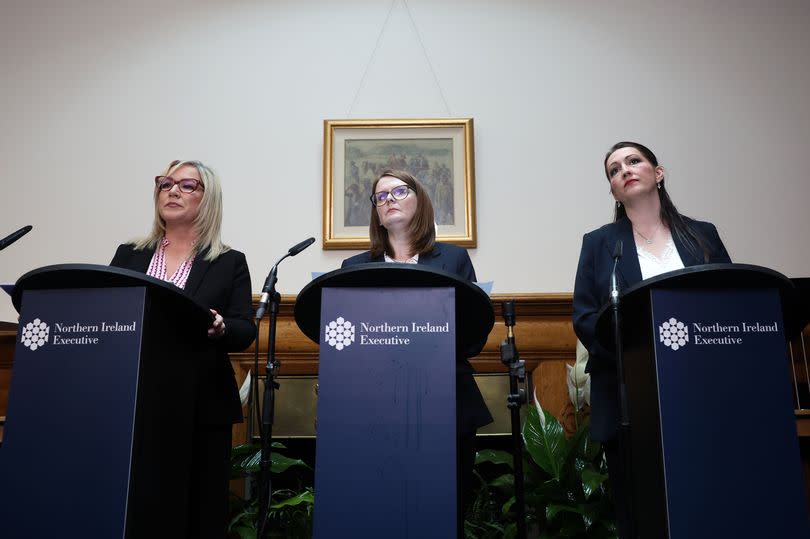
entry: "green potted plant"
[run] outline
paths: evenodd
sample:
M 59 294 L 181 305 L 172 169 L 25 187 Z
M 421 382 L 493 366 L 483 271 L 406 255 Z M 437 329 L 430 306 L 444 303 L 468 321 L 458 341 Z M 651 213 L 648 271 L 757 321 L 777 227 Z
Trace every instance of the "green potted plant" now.
M 535 394 L 528 408 L 522 431 L 524 443 L 523 465 L 526 496 L 526 513 L 530 537 L 547 538 L 567 537 L 580 538 L 612 538 L 617 536 L 605 457 L 600 444 L 591 440 L 589 426 L 584 410 L 589 401 L 590 380 L 584 369 L 588 354 L 580 344 L 575 365 L 568 367 L 567 381 L 570 399 L 574 409 L 574 431 L 568 437 L 562 424 L 553 415 L 542 409 Z M 475 473 L 481 482 L 475 502 L 468 512 L 465 527 L 465 537 L 479 539 L 499 537 L 511 538 L 516 536 L 513 510 L 514 496 L 513 456 L 510 452 L 490 449 L 478 452 Z
M 314 502 L 314 493 L 310 473 L 285 474 L 288 470 L 305 472 L 313 470 L 303 460 L 287 457 L 277 451 L 288 449 L 280 442 L 272 442 L 271 469 L 273 488 L 270 510 L 268 514 L 270 529 L 269 537 L 275 537 L 288 539 L 309 538 L 312 534 L 312 513 Z M 229 529 L 230 536 L 242 539 L 255 539 L 257 535 L 256 523 L 258 512 L 258 496 L 244 498 L 231 493 L 231 518 Z M 253 444 L 243 444 L 232 449 L 231 459 L 232 465 L 232 478 L 250 477 L 256 483 L 258 478 L 261 450 L 260 446 Z

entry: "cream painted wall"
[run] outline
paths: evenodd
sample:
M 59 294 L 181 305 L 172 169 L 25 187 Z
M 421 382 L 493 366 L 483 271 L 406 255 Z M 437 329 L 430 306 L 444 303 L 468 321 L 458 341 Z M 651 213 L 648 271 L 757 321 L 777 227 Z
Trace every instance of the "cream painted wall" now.
M 295 294 L 309 280 L 309 272 L 335 269 L 350 252 L 321 251 L 322 120 L 328 118 L 472 116 L 475 120 L 478 248 L 471 252 L 480 280 L 495 280 L 495 292 L 571 291 L 582 234 L 610 220 L 611 202 L 600 164 L 605 151 L 616 140 L 635 139 L 651 145 L 667 168 L 671 197 L 685 214 L 715 221 L 735 261 L 767 265 L 794 277 L 810 275 L 810 256 L 804 242 L 809 228 L 810 183 L 804 167 L 810 146 L 810 5 L 802 0 L 585 1 L 445 0 L 345 1 L 114 2 L 95 0 L 3 0 L 0 4 L 0 236 L 31 223 L 35 231 L 0 253 L 0 282 L 12 282 L 30 268 L 65 262 L 107 263 L 120 242 L 147 232 L 151 217 L 151 179 L 171 158 L 200 158 L 221 172 L 225 191 L 224 240 L 247 254 L 256 291 L 272 263 L 290 246 L 313 234 L 319 241 L 313 247 L 281 266 L 279 290 Z M 8 298 L 0 298 L 0 321 L 17 319 Z

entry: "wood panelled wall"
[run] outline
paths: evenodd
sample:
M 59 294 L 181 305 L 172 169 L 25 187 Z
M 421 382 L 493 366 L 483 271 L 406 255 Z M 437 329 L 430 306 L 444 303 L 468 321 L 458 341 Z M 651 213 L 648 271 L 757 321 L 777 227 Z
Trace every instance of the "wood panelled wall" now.
M 572 407 L 568 401 L 565 363 L 574 364 L 576 341 L 571 320 L 571 294 L 494 294 L 492 300 L 496 317 L 496 323 L 481 354 L 471 361 L 478 373 L 507 373 L 509 369 L 500 361 L 499 344 L 507 335 L 501 312 L 501 302 L 510 299 L 515 301 L 516 311 L 515 340 L 521 357 L 526 363 L 526 367 L 542 406 L 563 420 L 569 427 L 573 425 Z M 281 362 L 280 375 L 318 375 L 318 346 L 307 338 L 299 329 L 293 315 L 295 296 L 283 295 L 276 330 L 276 357 Z M 230 354 L 240 385 L 248 371 L 253 368 L 254 356 L 254 346 L 239 354 Z M 260 326 L 259 349 L 260 374 L 264 372 L 269 325 L 265 318 Z M 234 439 L 244 439 L 244 433 L 238 426 Z
M 565 365 L 575 361 L 576 340 L 571 323 L 571 293 L 517 294 L 493 294 L 492 299 L 496 317 L 496 322 L 482 353 L 471 361 L 478 373 L 507 373 L 507 368 L 501 363 L 498 346 L 507 335 L 500 310 L 502 302 L 510 299 L 516 302 L 515 338 L 521 357 L 525 362 L 541 405 L 567 424 L 572 423 L 572 410 L 567 393 Z M 276 354 L 281 364 L 280 375 L 318 375 L 318 347 L 301 332 L 295 323 L 293 314 L 295 295 L 283 295 L 277 326 Z M 0 322 L 0 417 L 5 417 L 17 329 L 16 324 Z M 796 388 L 809 388 L 804 343 L 797 340 L 792 345 Z M 239 384 L 253 365 L 254 346 L 243 352 L 231 355 Z M 805 409 L 801 402 L 797 407 L 797 426 L 800 436 L 810 438 L 810 409 Z M 266 354 L 268 324 L 265 318 L 260 328 L 259 351 L 261 373 Z M 243 439 L 243 427 L 237 427 L 236 439 Z M 254 307 L 259 299 L 254 296 Z M 803 340 L 809 332 L 805 329 Z
M 509 371 L 500 361 L 499 344 L 507 336 L 501 313 L 501 302 L 509 298 L 516 302 L 516 323 L 514 330 L 516 343 L 521 356 L 524 360 L 542 406 L 560 418 L 570 417 L 571 409 L 567 394 L 565 363 L 574 363 L 576 341 L 571 322 L 571 294 L 499 294 L 491 296 L 497 320 L 482 353 L 471 361 L 477 373 L 505 373 Z M 281 363 L 280 375 L 318 375 L 318 347 L 299 330 L 294 320 L 295 295 L 283 295 L 277 325 L 276 355 Z M 0 415 L 5 417 L 17 326 L 5 323 L 0 329 Z M 230 356 L 240 384 L 253 364 L 254 346 L 247 350 Z M 261 373 L 265 362 L 268 330 L 268 325 L 266 317 L 260 328 L 259 348 Z M 242 439 L 241 428 L 237 427 L 236 439 Z M 256 295 L 253 306 L 259 299 Z

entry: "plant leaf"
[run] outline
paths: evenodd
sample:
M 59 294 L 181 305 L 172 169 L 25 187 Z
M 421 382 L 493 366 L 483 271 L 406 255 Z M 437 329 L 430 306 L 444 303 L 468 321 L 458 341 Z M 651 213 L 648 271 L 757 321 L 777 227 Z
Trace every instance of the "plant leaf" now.
M 294 466 L 300 466 L 306 468 L 310 468 L 303 460 L 290 458 L 275 452 L 271 452 L 271 473 L 281 473 Z M 243 474 L 260 472 L 261 462 L 261 452 L 260 450 L 255 453 L 244 458 L 241 462 L 238 462 L 233 466 Z
M 523 429 L 523 435 L 525 446 L 532 458 L 548 475 L 559 481 L 561 477 L 561 472 L 566 456 L 567 443 L 563 428 L 555 417 L 545 410 L 545 426 L 542 426 L 536 407 L 528 407 Z
M 475 465 L 477 466 L 483 463 L 487 462 L 498 465 L 505 465 L 513 470 L 514 460 L 512 453 L 503 450 L 485 449 L 476 453 Z
M 558 481 L 553 479 L 549 479 L 526 493 L 526 501 L 539 506 L 543 506 L 549 503 L 565 503 L 568 499 L 566 491 Z
M 502 508 L 502 512 L 503 514 L 507 514 L 516 501 L 516 498 L 517 497 L 513 496 L 503 504 Z
M 546 510 L 546 516 L 548 520 L 553 519 L 557 514 L 562 513 L 571 513 L 579 515 L 582 515 L 588 512 L 588 509 L 584 509 L 577 505 L 549 504 Z
M 231 457 L 232 461 L 242 458 L 247 455 L 251 455 L 260 450 L 260 446 L 256 444 L 241 444 L 237 446 L 234 446 L 231 450 Z
M 497 488 L 503 490 L 507 490 L 514 491 L 514 474 L 504 474 L 492 480 L 489 485 L 493 488 Z
M 568 513 L 583 516 L 592 516 L 598 508 L 593 504 L 550 504 L 547 509 L 547 517 L 550 518 L 559 513 Z
M 235 446 L 231 449 L 231 460 L 235 461 L 244 457 L 247 455 L 251 455 L 261 452 L 261 447 L 259 444 L 251 443 L 246 443 Z M 273 450 L 280 449 L 287 449 L 283 443 L 279 442 L 272 442 L 271 447 Z
M 588 466 L 582 470 L 582 485 L 586 500 L 608 479 L 608 475 L 600 473 Z
M 577 438 L 577 445 L 576 450 L 578 456 L 590 462 L 594 462 L 599 457 L 601 449 L 601 443 L 591 439 L 589 425 L 586 423 L 581 425 L 574 437 L 571 438 Z
M 309 469 L 310 468 L 302 459 L 293 459 L 277 453 L 271 453 L 271 472 L 276 473 L 282 472 L 293 466 L 301 466 Z
M 309 490 L 305 490 L 297 495 L 287 499 L 281 501 L 271 505 L 271 509 L 279 509 L 286 506 L 294 506 L 302 504 L 307 504 L 312 505 L 314 502 L 314 498 L 313 493 Z

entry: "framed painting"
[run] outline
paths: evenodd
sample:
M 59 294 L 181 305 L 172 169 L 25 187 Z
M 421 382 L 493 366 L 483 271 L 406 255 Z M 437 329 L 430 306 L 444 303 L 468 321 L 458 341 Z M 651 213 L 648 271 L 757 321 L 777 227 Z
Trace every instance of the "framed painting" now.
M 476 247 L 473 133 L 473 118 L 458 119 L 324 120 L 324 129 L 323 249 L 367 249 L 369 245 L 368 229 L 372 206 L 370 200 L 372 184 L 384 169 L 404 170 L 417 178 L 427 191 L 434 206 L 438 240 L 470 248 Z

